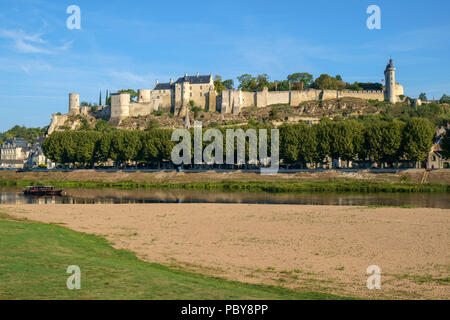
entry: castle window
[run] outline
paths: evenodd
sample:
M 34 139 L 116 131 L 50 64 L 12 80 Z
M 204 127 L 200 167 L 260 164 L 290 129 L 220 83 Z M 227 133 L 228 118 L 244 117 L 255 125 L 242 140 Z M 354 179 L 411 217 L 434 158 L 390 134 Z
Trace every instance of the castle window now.
M 192 91 L 190 94 L 190 97 L 192 97 Z
M 200 86 L 200 90 L 202 90 L 202 86 Z
M 190 90 L 192 90 L 192 86 L 190 86 Z
M 202 92 L 200 92 L 200 96 L 202 96 Z

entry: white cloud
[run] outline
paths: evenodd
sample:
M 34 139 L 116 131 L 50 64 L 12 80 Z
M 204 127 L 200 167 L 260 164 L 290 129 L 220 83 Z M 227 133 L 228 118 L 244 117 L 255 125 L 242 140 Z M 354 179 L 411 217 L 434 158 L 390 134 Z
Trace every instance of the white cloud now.
M 10 39 L 12 39 L 14 43 L 14 48 L 18 51 L 24 53 L 32 53 L 49 54 L 53 54 L 60 51 L 64 51 L 70 48 L 72 41 L 69 41 L 58 47 L 53 47 L 41 38 L 42 34 L 28 34 L 21 30 L 12 30 L 0 29 L 0 37 Z

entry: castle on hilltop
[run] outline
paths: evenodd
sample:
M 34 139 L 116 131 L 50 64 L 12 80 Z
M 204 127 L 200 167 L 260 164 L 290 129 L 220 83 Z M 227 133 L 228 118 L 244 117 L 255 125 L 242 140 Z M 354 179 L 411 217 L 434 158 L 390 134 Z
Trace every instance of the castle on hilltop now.
M 227 89 L 218 94 L 215 89 L 212 75 L 197 75 L 190 76 L 186 73 L 183 77 L 178 78 L 174 83 L 172 79 L 166 83 L 161 83 L 157 80 L 154 89 L 138 89 L 137 101 L 131 101 L 129 93 L 123 92 L 111 94 L 111 105 L 101 106 L 94 111 L 88 106 L 80 106 L 78 93 L 69 93 L 69 113 L 65 115 L 53 115 L 49 133 L 53 131 L 71 115 L 90 115 L 117 123 L 128 117 L 143 116 L 150 114 L 155 111 L 163 111 L 170 112 L 177 116 L 185 116 L 188 106 L 194 106 L 214 112 L 239 114 L 242 108 L 254 106 L 259 108 L 277 104 L 287 104 L 291 106 L 297 106 L 304 101 L 316 101 L 348 97 L 386 101 L 393 103 L 400 101 L 403 94 L 403 86 L 395 81 L 395 70 L 392 59 L 390 59 L 384 72 L 385 78 L 385 91 L 370 90 L 366 91 L 338 90 L 320 90 L 314 89 L 279 91 L 269 91 L 267 87 L 260 91 L 250 92 L 233 89 Z

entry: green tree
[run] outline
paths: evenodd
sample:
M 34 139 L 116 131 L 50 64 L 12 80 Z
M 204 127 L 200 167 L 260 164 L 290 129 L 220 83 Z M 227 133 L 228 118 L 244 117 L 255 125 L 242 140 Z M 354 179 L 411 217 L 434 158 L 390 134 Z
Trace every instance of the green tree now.
M 133 101 L 135 101 L 138 95 L 138 94 L 135 90 L 131 89 L 123 89 L 118 91 L 120 93 L 129 93 L 130 95 L 130 102 Z
M 319 161 L 331 156 L 332 131 L 333 126 L 331 121 L 327 118 L 323 118 L 318 124 L 313 125 L 313 129 L 315 132 L 317 144 L 317 157 Z
M 230 90 L 233 89 L 234 85 L 234 81 L 231 79 L 226 79 L 228 80 L 224 80 L 223 83 L 223 84 L 225 88 Z
M 364 83 L 355 82 L 359 88 L 362 88 L 359 90 L 372 90 L 379 91 L 383 90 L 383 85 L 380 83 L 374 83 L 370 82 Z
M 408 159 L 415 161 L 417 166 L 419 162 L 425 161 L 431 149 L 433 143 L 433 139 L 435 132 L 434 127 L 432 123 L 426 119 L 418 118 L 413 118 L 408 120 L 405 127 L 403 137 L 403 149 L 405 157 Z
M 0 140 L 5 141 L 12 138 L 22 138 L 26 140 L 31 143 L 35 141 L 38 137 L 43 135 L 46 131 L 48 127 L 40 128 L 41 127 L 33 128 L 28 128 L 24 126 L 15 125 L 15 126 L 3 133 L 0 133 Z
M 264 87 L 268 87 L 269 85 L 269 76 L 266 74 L 261 74 L 256 77 L 257 86 L 257 90 L 261 90 L 260 91 L 264 89 Z
M 116 155 L 111 155 L 111 144 L 113 139 L 114 133 L 114 131 L 103 131 L 101 136 L 99 140 L 97 141 L 95 151 L 95 156 L 98 161 L 107 162 L 109 159 L 114 160 L 116 160 L 112 158 Z
M 363 136 L 363 128 L 362 124 L 354 120 L 349 120 L 345 121 L 340 121 L 331 123 L 330 148 L 330 154 L 334 160 L 340 158 L 343 160 L 349 161 L 353 159 L 360 153 L 364 137 Z
M 54 132 L 44 140 L 42 147 L 45 155 L 50 159 L 55 162 L 63 164 L 75 164 L 77 161 L 77 145 L 76 132 L 72 131 L 64 131 L 62 132 Z
M 299 155 L 298 157 L 301 162 L 302 167 L 308 163 L 315 164 L 320 160 L 319 158 L 317 138 L 316 131 L 312 127 L 307 125 L 303 122 L 296 125 L 299 132 Z
M 304 88 L 309 87 L 312 83 L 313 77 L 314 76 L 308 73 L 294 73 L 287 76 L 287 80 L 292 82 L 294 89 L 298 90 L 302 88 L 301 84 L 303 81 L 303 86 Z
M 236 78 L 240 81 L 239 82 L 238 90 L 239 89 L 243 91 L 256 91 L 258 87 L 257 79 L 251 75 L 249 74 L 244 74 Z
M 218 75 L 215 75 L 214 80 L 214 85 L 215 89 L 218 94 L 222 94 L 221 93 L 225 88 L 225 87 L 222 81 L 222 77 Z
M 306 163 L 317 163 L 319 160 L 319 155 L 317 151 L 317 140 L 316 131 L 314 130 L 303 122 L 293 125 L 289 125 L 285 124 L 280 127 L 280 155 L 286 164 L 300 164 L 302 168 Z
M 365 128 L 364 141 L 364 147 L 361 153 L 364 157 L 367 156 L 377 162 L 383 162 L 393 163 L 399 160 L 401 156 L 402 138 L 404 123 L 399 121 L 384 122 L 376 122 Z
M 174 145 L 174 144 L 171 140 L 171 130 L 161 129 L 151 129 L 151 130 L 140 135 L 142 140 L 141 147 L 139 154 L 139 159 L 148 163 L 157 164 L 159 169 L 162 161 L 169 160 L 171 155 L 171 151 Z
M 439 100 L 441 104 L 445 103 L 449 104 L 450 102 L 450 96 L 445 94 L 443 94 L 443 95 L 440 100 Z
M 364 90 L 360 87 L 358 82 L 354 82 L 354 83 L 350 85 L 349 83 L 346 87 L 347 90 L 357 91 L 361 91 Z
M 327 74 L 321 74 L 315 81 L 314 86 L 316 89 L 323 90 L 337 90 L 338 88 L 337 80 Z
M 218 75 L 216 75 L 214 79 L 214 83 L 215 89 L 218 94 L 221 94 L 223 90 L 228 89 L 233 89 L 233 87 L 234 83 L 232 79 L 227 79 L 229 80 L 222 81 L 222 77 Z
M 91 127 L 87 119 L 83 119 L 82 118 L 81 123 L 79 130 L 85 131 L 90 130 L 91 130 Z
M 108 89 L 106 90 L 105 105 L 111 105 L 111 99 Z
M 427 98 L 426 93 L 420 93 L 419 97 L 417 98 L 423 101 L 427 101 Z
M 283 124 L 280 128 L 279 134 L 280 140 L 280 156 L 286 164 L 294 164 L 298 163 L 299 159 L 299 155 L 300 149 L 299 142 L 300 138 L 299 136 L 299 132 L 294 125 Z
M 120 163 L 126 163 L 130 161 L 137 161 L 139 152 L 141 148 L 141 143 L 140 136 L 139 132 L 126 130 L 115 130 L 111 140 L 110 153 L 112 159 Z
M 46 157 L 50 159 L 54 162 L 61 163 L 65 163 L 63 155 L 64 146 L 63 143 L 64 141 L 63 136 L 64 132 L 55 132 L 50 135 L 43 141 L 42 148 L 44 153 Z
M 95 151 L 97 143 L 101 137 L 101 133 L 94 131 L 79 131 L 75 132 L 70 132 L 73 137 L 75 152 L 74 154 L 75 158 L 71 160 L 83 165 L 84 168 L 87 164 L 93 166 L 96 161 Z
M 95 130 L 98 131 L 103 132 L 107 131 L 111 131 L 112 129 L 108 121 L 101 119 L 95 125 Z
M 102 104 L 102 100 L 101 91 L 100 89 L 99 96 L 99 101 L 98 105 L 101 106 Z

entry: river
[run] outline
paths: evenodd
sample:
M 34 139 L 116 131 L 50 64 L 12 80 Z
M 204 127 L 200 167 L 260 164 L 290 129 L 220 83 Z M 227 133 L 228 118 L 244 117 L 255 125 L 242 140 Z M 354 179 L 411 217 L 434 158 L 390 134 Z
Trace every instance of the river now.
M 23 194 L 22 189 L 2 187 L 0 191 L 0 204 L 110 204 L 133 203 L 242 203 L 265 204 L 284 204 L 366 206 L 398 206 L 440 208 L 450 209 L 450 195 L 443 193 L 415 193 L 407 194 L 397 193 L 393 194 L 383 193 L 273 193 L 251 192 L 232 192 L 167 189 L 144 189 L 128 190 L 107 188 L 97 189 L 64 189 L 65 195 L 53 197 L 30 197 Z

